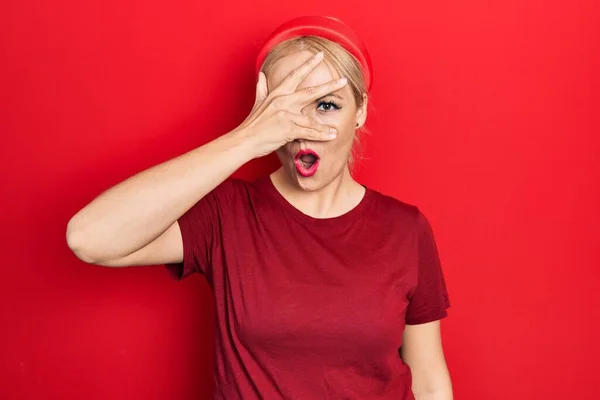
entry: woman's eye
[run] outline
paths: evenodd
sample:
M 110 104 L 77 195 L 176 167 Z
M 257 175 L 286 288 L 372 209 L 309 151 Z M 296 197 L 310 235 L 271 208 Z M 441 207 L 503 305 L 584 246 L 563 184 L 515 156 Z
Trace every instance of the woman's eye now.
M 328 101 L 330 102 L 320 102 L 317 107 L 318 111 L 320 108 L 320 110 L 328 112 L 332 110 L 333 109 L 340 109 L 340 107 L 336 104 L 334 102 Z

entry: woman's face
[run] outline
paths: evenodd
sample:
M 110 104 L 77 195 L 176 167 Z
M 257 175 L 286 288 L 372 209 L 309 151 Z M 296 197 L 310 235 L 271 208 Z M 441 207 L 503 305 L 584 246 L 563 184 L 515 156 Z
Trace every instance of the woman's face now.
M 327 95 L 302 109 L 302 115 L 311 116 L 323 124 L 335 127 L 338 132 L 336 138 L 330 141 L 318 141 L 296 140 L 289 143 L 278 149 L 276 153 L 292 183 L 304 190 L 312 191 L 322 188 L 347 171 L 347 166 L 355 135 L 355 131 L 357 122 L 362 125 L 366 116 L 366 97 L 362 108 L 357 109 L 353 94 L 349 84 L 340 89 Z M 267 74 L 267 83 L 269 91 L 275 88 L 296 68 L 313 56 L 310 51 L 302 51 L 284 57 L 278 60 Z M 308 87 L 319 85 L 342 77 L 325 59 L 298 85 L 297 90 Z M 317 158 L 316 164 L 311 162 Z

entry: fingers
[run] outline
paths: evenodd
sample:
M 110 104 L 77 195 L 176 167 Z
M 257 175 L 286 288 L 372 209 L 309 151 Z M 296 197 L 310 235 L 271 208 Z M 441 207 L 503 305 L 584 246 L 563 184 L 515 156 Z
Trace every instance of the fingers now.
M 313 129 L 318 130 L 325 133 L 336 133 L 337 131 L 335 128 L 321 123 L 313 117 L 309 116 L 289 114 L 290 120 L 296 124 L 296 125 Z
M 275 109 L 281 110 L 286 109 L 291 105 L 303 107 L 324 96 L 341 89 L 347 85 L 347 79 L 343 78 L 325 83 L 321 85 L 308 87 L 300 90 L 296 89 L 299 85 L 320 63 L 324 57 L 323 52 L 319 52 L 289 74 L 278 87 L 271 92 L 273 99 L 272 104 Z
M 347 85 L 347 78 L 340 78 L 342 79 L 335 80 L 316 86 L 307 87 L 296 91 L 291 97 L 293 98 L 293 102 L 298 106 L 303 107 L 314 102 L 314 101 L 340 89 Z
M 301 139 L 311 141 L 330 141 L 336 138 L 336 135 L 331 133 L 327 133 L 310 128 L 297 126 L 299 127 L 294 129 L 293 133 L 294 135 L 294 139 Z
M 297 87 L 320 63 L 324 57 L 323 52 L 319 52 L 289 74 L 278 87 L 276 90 L 281 91 L 285 93 L 292 93 L 296 91 Z
M 258 81 L 256 85 L 256 92 L 255 105 L 258 104 L 262 103 L 266 98 L 268 94 L 266 75 L 261 71 L 259 74 Z
M 256 86 L 255 101 L 252 110 L 253 112 L 259 108 L 263 104 L 265 100 L 268 96 L 268 92 L 266 76 L 262 71 L 259 73 L 258 80 Z
M 260 71 L 258 77 L 256 85 L 255 101 L 250 113 L 241 126 L 245 126 L 253 122 L 257 118 L 260 113 L 267 105 L 265 101 L 268 96 L 268 92 L 267 81 L 266 76 L 264 72 Z
M 335 128 L 321 123 L 314 118 L 309 116 L 299 115 L 290 115 L 289 117 L 292 122 L 296 125 L 293 130 L 294 134 L 296 135 L 295 139 L 300 139 L 324 141 L 331 140 L 336 137 L 337 131 Z

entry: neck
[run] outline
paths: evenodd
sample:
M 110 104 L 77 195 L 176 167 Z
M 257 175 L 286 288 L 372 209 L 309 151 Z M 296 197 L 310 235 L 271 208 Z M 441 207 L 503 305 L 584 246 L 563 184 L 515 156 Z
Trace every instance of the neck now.
M 365 193 L 365 188 L 352 177 L 347 166 L 340 175 L 327 185 L 315 191 L 306 191 L 291 183 L 284 169 L 281 168 L 271 174 L 271 178 L 275 187 L 288 202 L 305 214 L 315 218 L 331 218 L 339 216 L 346 213 L 358 205 L 361 201 Z

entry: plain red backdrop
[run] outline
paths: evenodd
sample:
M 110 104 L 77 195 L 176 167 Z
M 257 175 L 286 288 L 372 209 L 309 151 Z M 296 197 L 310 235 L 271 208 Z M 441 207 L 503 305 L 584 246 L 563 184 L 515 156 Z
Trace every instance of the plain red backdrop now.
M 597 399 L 600 388 L 597 376 L 598 344 L 600 204 L 600 6 L 594 1 L 451 1 L 399 2 L 365 1 L 285 3 L 281 2 L 123 1 L 84 2 L 72 0 L 10 1 L 0 4 L 0 91 L 2 248 L 3 264 L 0 286 L 0 396 L 4 399 L 209 399 L 213 300 L 201 275 L 176 283 L 162 267 L 114 269 L 85 265 L 71 254 L 64 239 L 67 220 L 102 191 L 134 173 L 205 143 L 239 124 L 252 106 L 254 85 L 252 68 L 258 44 L 277 24 L 301 14 L 335 15 L 354 27 L 370 48 L 375 70 L 365 154 L 358 175 L 365 184 L 419 206 L 430 219 L 437 238 L 452 300 L 450 314 L 441 326 L 456 399 Z M 275 159 L 269 158 L 246 165 L 237 175 L 250 179 L 275 168 Z

